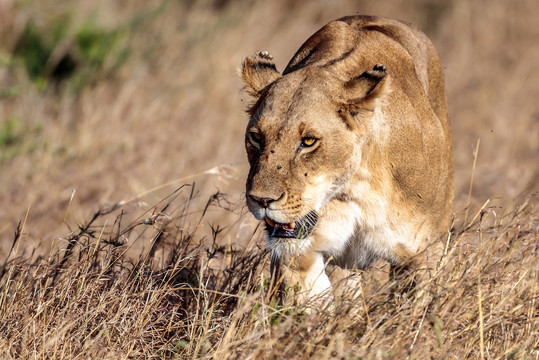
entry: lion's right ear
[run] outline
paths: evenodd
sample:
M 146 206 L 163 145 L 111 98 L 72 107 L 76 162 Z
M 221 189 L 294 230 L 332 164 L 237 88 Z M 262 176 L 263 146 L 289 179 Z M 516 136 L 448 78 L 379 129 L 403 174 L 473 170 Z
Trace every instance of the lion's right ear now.
M 281 76 L 281 75 L 277 70 L 275 65 L 272 61 L 273 57 L 266 51 L 261 51 L 252 56 L 246 58 L 242 64 L 241 71 L 241 77 L 244 83 L 247 93 L 255 97 L 259 97 L 263 89 Z

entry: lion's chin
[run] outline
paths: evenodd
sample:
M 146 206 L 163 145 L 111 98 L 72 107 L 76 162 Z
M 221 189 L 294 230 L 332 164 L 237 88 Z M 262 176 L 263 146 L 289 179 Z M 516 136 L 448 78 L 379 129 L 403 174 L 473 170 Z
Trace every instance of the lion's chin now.
M 266 216 L 265 218 L 266 226 L 267 231 L 270 238 L 290 238 L 303 239 L 310 235 L 315 227 L 318 219 L 318 215 L 315 211 L 311 211 L 303 217 L 297 221 L 292 223 L 281 223 L 277 222 Z

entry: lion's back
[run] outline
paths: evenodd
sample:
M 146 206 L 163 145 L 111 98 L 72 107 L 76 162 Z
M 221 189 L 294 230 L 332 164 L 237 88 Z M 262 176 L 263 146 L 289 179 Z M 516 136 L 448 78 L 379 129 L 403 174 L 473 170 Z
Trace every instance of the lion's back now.
M 387 145 L 387 152 L 393 154 L 391 160 L 394 181 L 412 206 L 429 215 L 433 227 L 447 228 L 452 208 L 453 188 L 453 171 L 452 142 L 442 63 L 434 46 L 424 33 L 411 25 L 401 21 L 371 16 L 349 16 L 330 22 L 310 37 L 295 54 L 285 69 L 284 75 L 308 67 L 325 68 L 343 79 L 357 76 L 378 63 L 384 64 L 391 74 L 392 92 L 389 96 L 385 114 L 391 126 L 390 139 Z

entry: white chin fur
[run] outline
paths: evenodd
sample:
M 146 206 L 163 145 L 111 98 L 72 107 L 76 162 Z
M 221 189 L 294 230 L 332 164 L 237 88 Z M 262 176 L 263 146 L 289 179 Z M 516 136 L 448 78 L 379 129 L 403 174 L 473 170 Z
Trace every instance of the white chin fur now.
M 268 236 L 267 240 L 267 244 L 268 248 L 272 250 L 278 257 L 298 255 L 304 253 L 306 249 L 310 247 L 311 243 L 311 238 L 309 237 L 304 239 L 286 238 L 273 238 Z

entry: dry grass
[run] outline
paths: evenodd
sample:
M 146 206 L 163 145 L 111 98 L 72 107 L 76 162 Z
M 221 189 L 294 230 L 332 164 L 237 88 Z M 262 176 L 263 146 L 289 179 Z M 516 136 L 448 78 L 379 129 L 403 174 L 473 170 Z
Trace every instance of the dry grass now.
M 535 359 L 539 354 L 539 315 L 538 282 L 539 220 L 528 203 L 501 217 L 487 207 L 475 216 L 473 221 L 447 238 L 444 259 L 428 279 L 417 284 L 413 292 L 400 297 L 395 284 L 366 273 L 358 281 L 363 292 L 358 296 L 345 291 L 331 309 L 318 309 L 308 314 L 303 306 L 283 305 L 268 293 L 267 254 L 257 246 L 257 235 L 252 235 L 248 246 L 222 245 L 222 228 L 215 224 L 210 246 L 203 246 L 197 229 L 209 211 L 232 211 L 222 193 L 211 197 L 202 214 L 192 213 L 189 206 L 194 194 L 187 188 L 181 188 L 125 225 L 124 208 L 117 206 L 98 212 L 68 239 L 64 250 L 31 262 L 13 253 L 2 269 L 0 303 L 0 352 L 7 358 L 150 358 L 353 359 L 479 359 Z M 134 260 L 125 254 L 135 241 L 142 241 L 147 245 Z M 287 293 L 284 304 L 293 304 L 294 291 Z M 15 235 L 14 248 L 23 235 L 19 228 Z
M 539 32 L 534 15 L 539 11 L 538 1 L 396 0 L 363 4 L 350 0 L 323 2 L 273 1 L 142 1 L 97 2 L 90 0 L 20 2 L 9 0 L 0 1 L 0 317 L 0 358 L 229 358 L 464 359 L 539 359 L 538 246 L 539 113 L 536 96 L 539 91 Z M 242 59 L 260 49 L 270 50 L 280 70 L 303 41 L 327 21 L 354 13 L 382 15 L 411 21 L 429 34 L 444 61 L 455 146 L 455 224 L 442 266 L 416 287 L 416 293 L 398 297 L 398 286 L 388 281 L 384 263 L 360 275 L 360 297 L 345 293 L 333 308 L 306 314 L 304 307 L 292 306 L 294 293 L 281 304 L 268 295 L 268 263 L 260 230 L 242 205 L 246 167 L 242 142 L 246 118 L 236 70 Z M 66 21 L 62 41 L 55 45 L 47 70 L 65 53 L 81 59 L 84 52 L 75 47 L 82 29 L 98 30 L 85 35 L 113 34 L 117 44 L 98 66 L 82 67 L 77 81 L 55 84 L 30 77 L 14 52 L 28 22 L 40 27 L 42 34 L 52 34 L 57 20 Z M 473 189 L 468 190 L 473 166 Z M 125 48 L 129 56 L 119 62 Z

